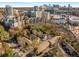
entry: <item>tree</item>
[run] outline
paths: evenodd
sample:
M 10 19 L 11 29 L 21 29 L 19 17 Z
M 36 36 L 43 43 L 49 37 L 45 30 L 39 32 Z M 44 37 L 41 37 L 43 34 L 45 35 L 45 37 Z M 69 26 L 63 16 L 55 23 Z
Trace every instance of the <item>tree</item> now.
M 5 51 L 5 54 L 4 55 L 8 57 L 13 57 L 14 55 L 14 54 L 12 50 L 9 46 L 8 44 L 3 42 L 2 44 Z
M 79 16 L 79 10 L 76 10 L 74 13 L 74 15 Z
M 0 25 L 0 40 L 5 40 L 9 39 L 9 33 L 8 32 L 4 30 L 3 26 Z

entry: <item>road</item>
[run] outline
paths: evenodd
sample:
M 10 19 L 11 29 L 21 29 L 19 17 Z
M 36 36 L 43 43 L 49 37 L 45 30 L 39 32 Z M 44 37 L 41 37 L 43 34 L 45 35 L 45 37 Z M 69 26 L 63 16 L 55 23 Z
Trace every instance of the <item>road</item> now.
M 63 49 L 65 53 L 72 57 L 79 57 L 79 54 L 68 44 L 64 41 L 63 40 L 59 43 L 62 49 Z
M 69 23 L 66 28 L 64 25 L 61 25 L 66 33 L 68 34 L 72 41 L 73 40 L 75 40 L 78 44 L 79 42 L 79 38 L 77 37 L 76 36 L 71 30 L 71 25 Z M 68 27 L 70 28 L 67 28 Z M 79 48 L 79 47 L 78 46 L 78 48 Z

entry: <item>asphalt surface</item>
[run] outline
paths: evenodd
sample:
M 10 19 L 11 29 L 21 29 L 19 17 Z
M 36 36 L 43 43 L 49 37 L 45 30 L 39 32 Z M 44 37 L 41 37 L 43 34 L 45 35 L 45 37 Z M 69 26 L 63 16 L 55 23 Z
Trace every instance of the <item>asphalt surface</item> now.
M 72 48 L 72 47 L 68 45 L 65 41 L 62 41 L 61 40 L 60 45 L 66 54 L 67 54 L 72 57 L 79 57 L 79 54 L 73 49 Z

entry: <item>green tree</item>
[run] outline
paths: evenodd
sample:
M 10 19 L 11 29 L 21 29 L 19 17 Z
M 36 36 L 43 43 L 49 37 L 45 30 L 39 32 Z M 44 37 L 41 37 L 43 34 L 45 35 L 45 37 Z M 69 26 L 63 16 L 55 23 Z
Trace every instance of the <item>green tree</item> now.
M 14 55 L 13 51 L 12 50 L 7 43 L 4 43 L 2 44 L 5 51 L 5 54 L 4 55 L 8 57 L 13 57 Z
M 74 15 L 79 16 L 79 10 L 76 10 L 74 13 Z
M 0 25 L 0 40 L 5 40 L 9 39 L 9 33 L 8 32 L 4 30 L 3 26 Z

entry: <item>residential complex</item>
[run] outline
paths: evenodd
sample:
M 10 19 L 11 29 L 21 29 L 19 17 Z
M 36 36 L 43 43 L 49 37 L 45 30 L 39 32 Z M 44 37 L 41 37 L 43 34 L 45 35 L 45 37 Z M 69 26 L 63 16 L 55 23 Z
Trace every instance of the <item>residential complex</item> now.
M 0 57 L 30 57 L 39 57 L 37 56 L 42 57 L 79 57 L 79 12 L 79 8 L 76 8 L 69 5 L 68 7 L 57 5 L 49 6 L 51 5 L 45 5 L 29 7 L 13 7 L 9 5 L 6 5 L 5 8 L 3 7 L 0 8 Z

